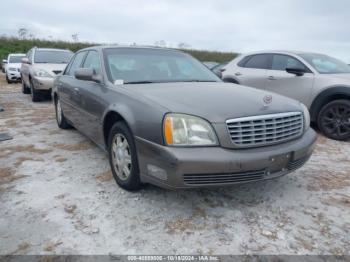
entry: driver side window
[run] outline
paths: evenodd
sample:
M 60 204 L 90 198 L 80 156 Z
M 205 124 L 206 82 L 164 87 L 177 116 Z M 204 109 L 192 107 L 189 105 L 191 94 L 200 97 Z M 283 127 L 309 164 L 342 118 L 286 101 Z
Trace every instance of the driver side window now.
M 272 66 L 272 70 L 275 70 L 284 71 L 288 68 L 294 68 L 298 69 L 307 70 L 306 66 L 296 59 L 290 56 L 282 55 L 273 55 Z

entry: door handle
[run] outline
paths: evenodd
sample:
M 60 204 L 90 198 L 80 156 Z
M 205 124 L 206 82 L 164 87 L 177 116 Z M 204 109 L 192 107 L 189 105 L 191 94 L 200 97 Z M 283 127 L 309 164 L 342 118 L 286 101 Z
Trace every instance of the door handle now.
M 78 94 L 79 94 L 79 88 L 74 88 L 74 92 Z
M 277 79 L 273 76 L 268 76 L 268 80 L 275 80 Z
M 243 74 L 239 72 L 236 72 L 235 75 L 237 76 L 241 76 Z

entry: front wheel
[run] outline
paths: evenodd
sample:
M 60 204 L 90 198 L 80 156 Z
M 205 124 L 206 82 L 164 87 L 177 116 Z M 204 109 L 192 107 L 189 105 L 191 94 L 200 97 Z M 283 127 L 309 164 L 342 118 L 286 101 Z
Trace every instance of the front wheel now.
M 11 84 L 12 82 L 8 77 L 6 73 L 6 80 L 8 84 Z
M 320 130 L 329 138 L 337 140 L 341 140 L 341 141 L 350 139 L 350 101 L 341 99 L 342 100 L 336 100 L 329 103 L 324 106 L 321 110 L 318 117 L 317 123 Z
M 23 77 L 21 78 L 22 84 L 22 93 L 25 94 L 29 94 L 30 92 L 30 90 L 26 85 L 23 79 Z
M 31 97 L 33 102 L 37 102 L 40 101 L 41 97 L 40 98 L 40 93 L 36 90 L 32 80 L 30 78 L 30 83 Z
M 129 129 L 124 122 L 118 122 L 114 124 L 110 132 L 108 140 L 108 146 L 109 160 L 112 171 L 113 176 L 116 181 L 118 185 L 124 189 L 131 191 L 135 191 L 141 189 L 142 185 L 140 181 L 139 170 L 136 148 L 133 137 Z

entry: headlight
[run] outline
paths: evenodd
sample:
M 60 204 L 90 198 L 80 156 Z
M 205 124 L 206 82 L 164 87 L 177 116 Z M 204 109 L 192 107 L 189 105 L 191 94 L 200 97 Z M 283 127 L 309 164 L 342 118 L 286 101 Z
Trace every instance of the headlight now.
M 218 144 L 216 135 L 213 129 L 209 123 L 205 120 L 198 117 L 182 114 L 176 114 L 170 113 L 165 116 L 163 125 L 165 141 L 167 145 L 180 146 L 205 146 L 216 145 Z
M 35 71 L 34 74 L 35 76 L 42 77 L 47 77 L 51 78 L 52 76 L 46 71 L 42 69 L 39 69 Z
M 308 130 L 308 129 L 310 126 L 310 116 L 308 108 L 303 104 L 301 102 L 301 106 L 303 110 L 304 120 L 304 129 L 307 130 Z

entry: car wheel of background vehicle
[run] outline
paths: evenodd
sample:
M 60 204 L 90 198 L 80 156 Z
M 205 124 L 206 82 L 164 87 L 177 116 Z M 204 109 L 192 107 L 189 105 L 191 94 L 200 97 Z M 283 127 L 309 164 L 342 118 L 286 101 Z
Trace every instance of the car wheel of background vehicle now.
M 25 94 L 29 94 L 30 92 L 30 90 L 26 85 L 23 79 L 23 77 L 21 81 L 22 83 L 22 93 Z
M 138 164 L 136 148 L 133 137 L 129 129 L 124 122 L 116 122 L 111 129 L 108 140 L 108 146 L 109 160 L 114 178 L 119 186 L 126 190 L 133 191 L 141 189 L 142 185 L 140 181 L 139 172 L 139 168 Z
M 12 82 L 8 77 L 6 73 L 6 80 L 8 84 L 11 84 Z
M 32 80 L 30 78 L 30 87 L 32 100 L 33 102 L 37 102 L 40 101 L 40 95 L 39 93 L 35 88 Z
M 317 124 L 320 130 L 328 137 L 337 140 L 346 140 L 350 139 L 350 100 L 335 100 L 325 105 L 321 110 L 318 116 Z
M 69 129 L 71 127 L 64 115 L 62 110 L 61 103 L 58 97 L 57 99 L 56 97 L 55 102 L 55 106 L 56 118 L 58 126 L 62 129 Z

